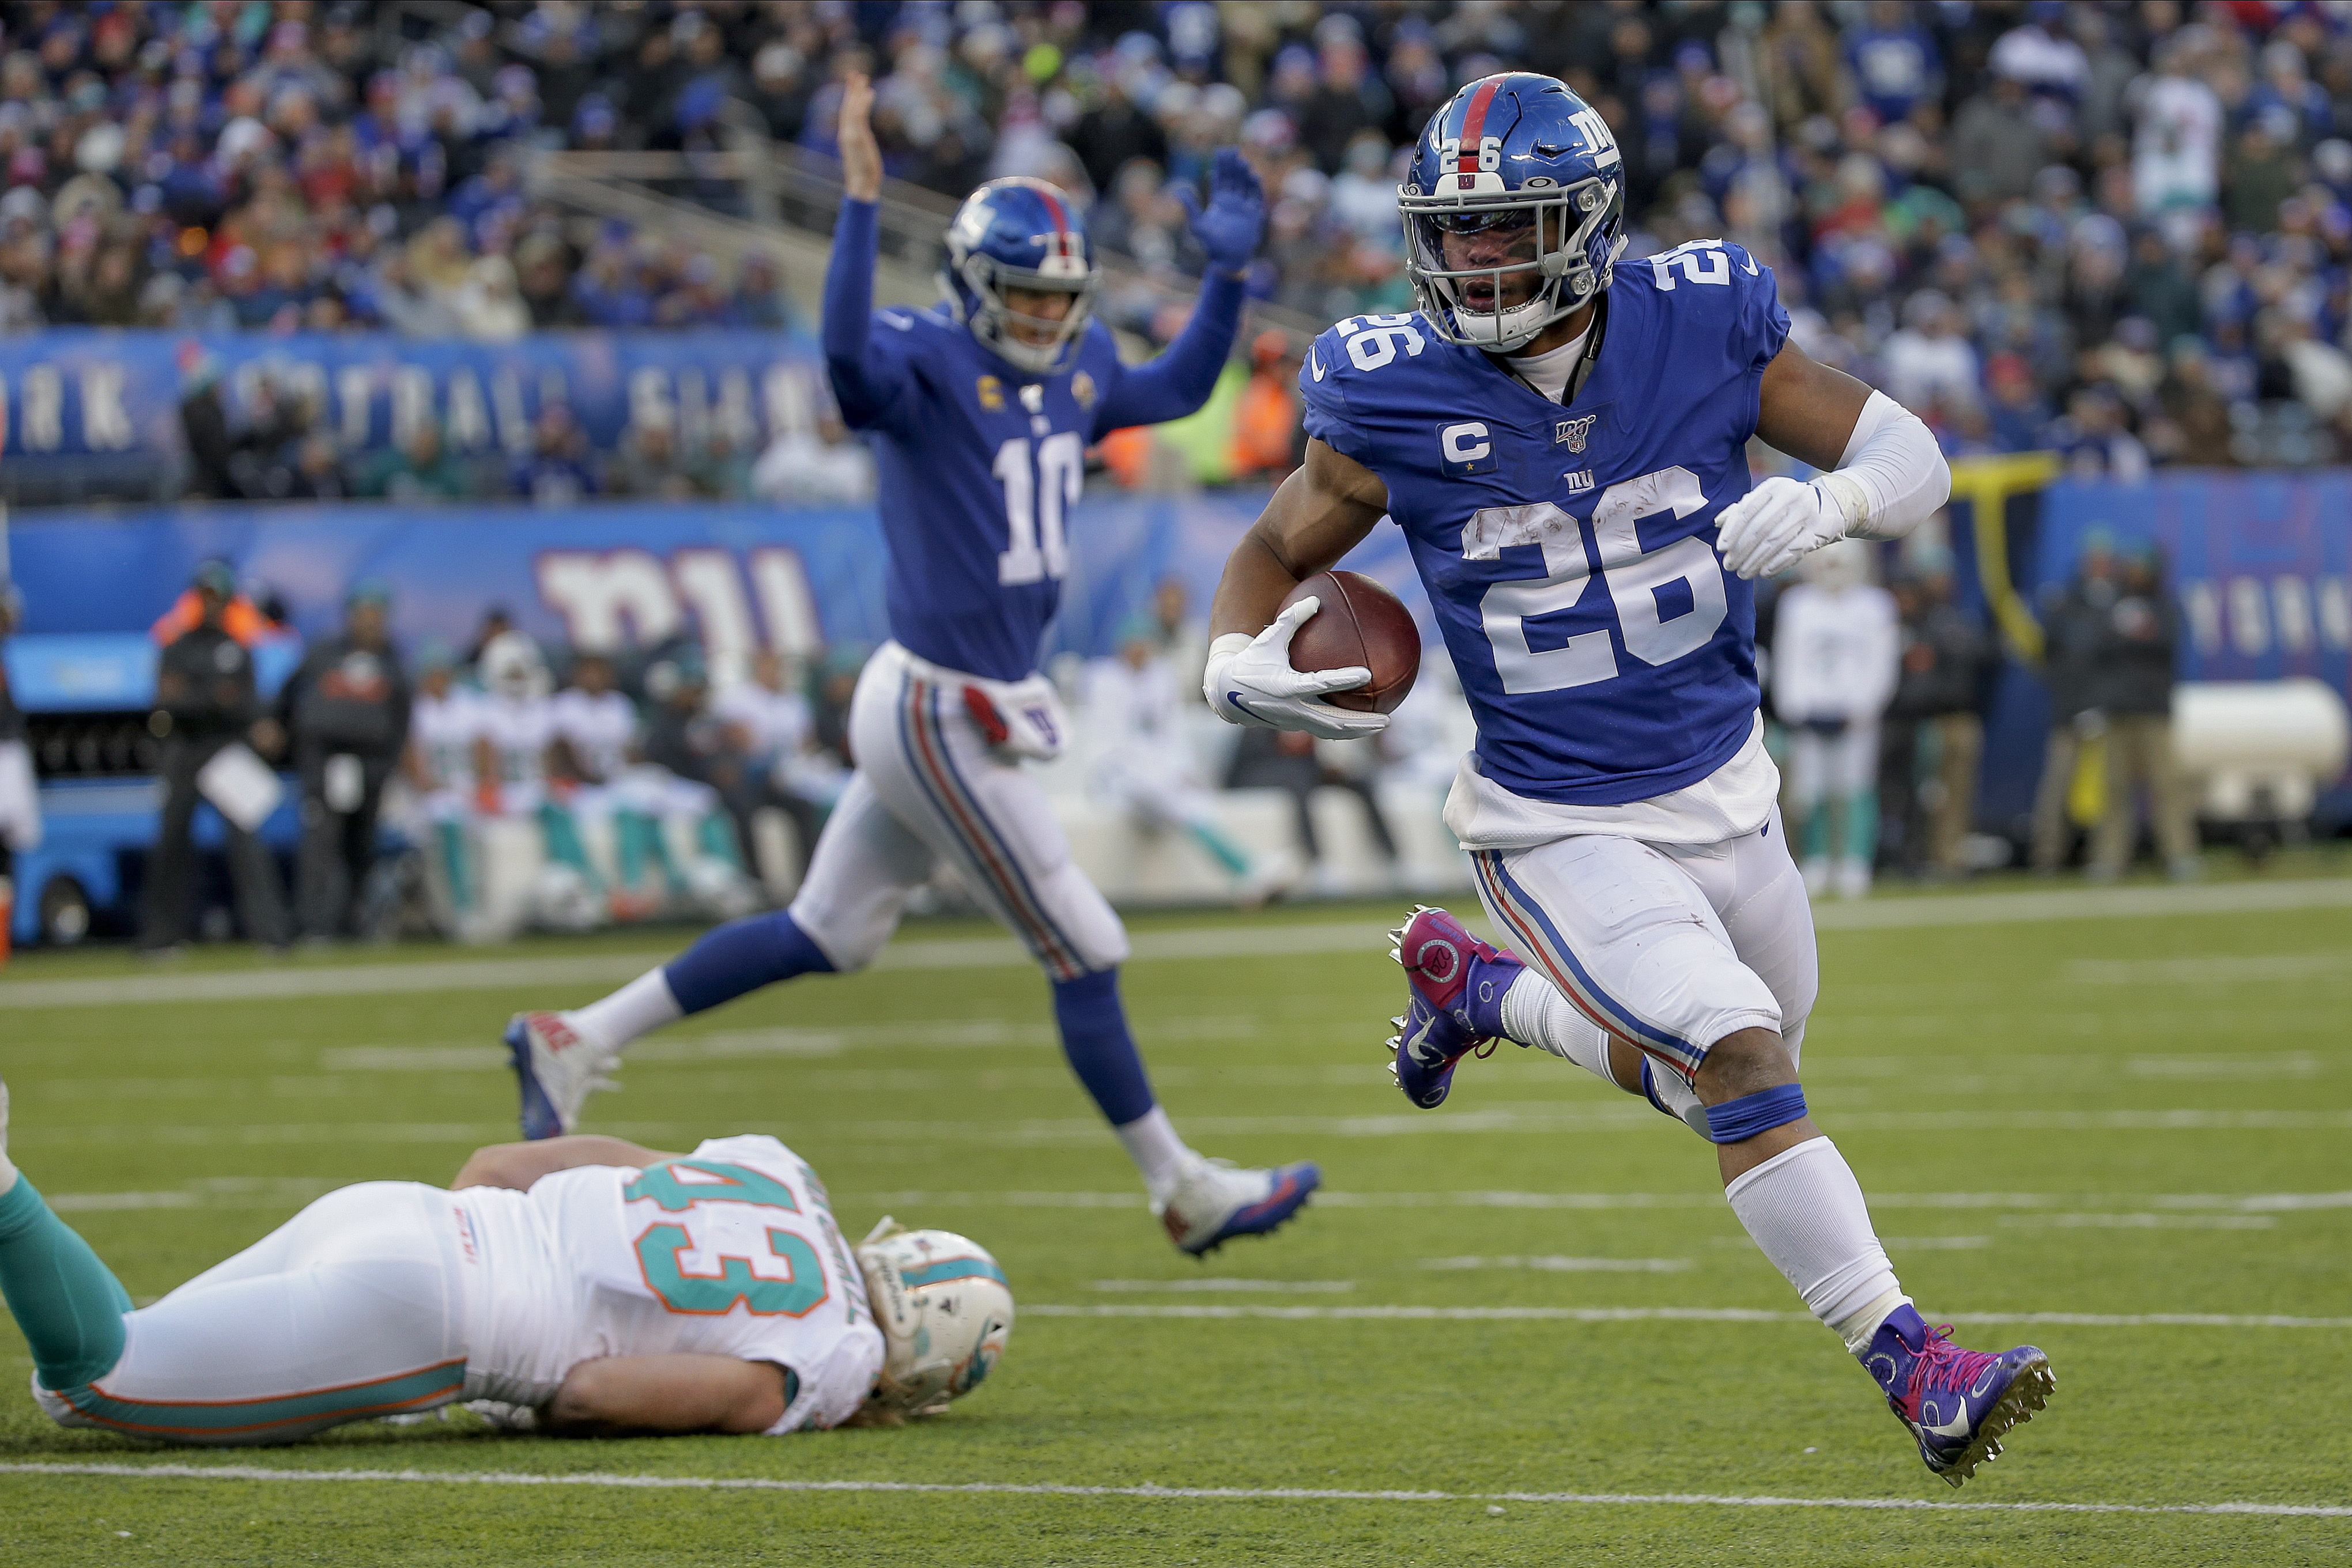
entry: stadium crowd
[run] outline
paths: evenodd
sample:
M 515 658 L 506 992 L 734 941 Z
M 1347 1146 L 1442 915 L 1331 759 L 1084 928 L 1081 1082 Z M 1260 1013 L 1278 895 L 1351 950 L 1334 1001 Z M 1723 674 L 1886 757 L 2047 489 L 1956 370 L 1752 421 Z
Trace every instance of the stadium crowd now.
M 1954 455 L 2054 447 L 2078 470 L 2131 477 L 2154 462 L 2323 462 L 2352 427 L 2352 34 L 2339 7 L 2270 0 L 2190 5 L 2089 0 L 1424 3 L 850 3 L 499 4 L 420 9 L 242 0 L 173 5 L 0 5 L 0 329 L 79 322 L 281 331 L 365 328 L 491 340 L 564 327 L 782 327 L 788 309 L 764 263 L 730 270 L 666 237 L 566 214 L 526 193 L 522 162 L 534 148 L 707 150 L 725 143 L 727 104 L 747 105 L 772 138 L 828 152 L 842 70 L 878 75 L 877 126 L 892 173 L 950 195 L 1008 172 L 1051 177 L 1085 202 L 1103 246 L 1173 281 L 1198 269 L 1172 186 L 1196 178 L 1214 145 L 1238 141 L 1276 196 L 1254 291 L 1319 319 L 1408 306 L 1392 195 L 1404 147 L 1454 86 L 1508 65 L 1561 74 L 1617 128 L 1637 256 L 1703 235 L 1733 238 L 1775 266 L 1801 343 L 1920 411 Z M 1163 339 L 1181 314 L 1158 294 L 1112 292 L 1108 315 Z

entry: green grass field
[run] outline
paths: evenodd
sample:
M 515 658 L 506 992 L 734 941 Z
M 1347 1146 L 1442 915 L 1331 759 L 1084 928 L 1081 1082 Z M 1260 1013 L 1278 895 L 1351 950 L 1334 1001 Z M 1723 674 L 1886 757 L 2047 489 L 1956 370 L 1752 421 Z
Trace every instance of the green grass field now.
M 1164 1100 L 1199 1147 L 1249 1163 L 1318 1158 L 1328 1190 L 1289 1229 L 1195 1263 L 1171 1249 L 1054 1045 L 1043 981 L 983 927 L 910 926 L 887 968 L 773 989 L 646 1041 L 587 1125 L 662 1146 L 739 1130 L 778 1134 L 820 1168 L 853 1235 L 882 1213 L 971 1232 L 1002 1259 L 1023 1310 L 1003 1371 L 949 1416 L 904 1431 L 587 1443 L 500 1436 L 465 1415 L 404 1427 L 363 1424 L 289 1449 L 170 1452 L 49 1426 L 22 1392 L 30 1363 L 11 1325 L 0 1346 L 0 1562 L 1296 1563 L 2314 1563 L 2352 1556 L 2352 899 L 2344 882 L 2052 894 L 2004 890 L 1834 910 L 1804 1074 L 1817 1118 L 1851 1157 L 1908 1291 L 1971 1344 L 2042 1343 L 2060 1377 L 2053 1405 L 1963 1492 L 1928 1476 L 1867 1380 L 1748 1244 L 1720 1197 L 1710 1151 L 1682 1129 L 1553 1060 L 1511 1050 L 1466 1067 L 1442 1112 L 1414 1113 L 1389 1086 L 1379 1047 L 1402 990 L 1377 932 L 1393 912 L 1363 906 L 1142 921 L 1125 989 Z M 584 1000 L 664 941 L 646 934 L 470 955 L 439 949 L 342 955 L 267 968 L 228 953 L 149 971 L 115 954 L 26 955 L 0 977 L 0 1069 L 16 1092 L 12 1155 L 144 1300 L 262 1235 L 322 1189 L 367 1177 L 446 1181 L 472 1145 L 512 1137 L 512 1089 L 491 1044 L 510 1009 Z M 844 1484 L 838 1490 L 524 1484 L 567 1476 Z M 243 1479 L 31 1472 L 64 1465 L 263 1469 Z M 1150 1496 L 1143 1488 L 1313 1495 Z

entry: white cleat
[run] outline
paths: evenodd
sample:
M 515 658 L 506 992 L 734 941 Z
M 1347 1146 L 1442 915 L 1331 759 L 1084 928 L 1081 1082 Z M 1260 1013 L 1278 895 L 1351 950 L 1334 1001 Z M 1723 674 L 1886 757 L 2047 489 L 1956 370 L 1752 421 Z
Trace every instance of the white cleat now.
M 503 1036 L 518 1082 L 520 1100 L 520 1121 L 525 1139 L 541 1140 L 571 1133 L 577 1124 L 586 1098 L 593 1090 L 616 1086 L 607 1074 L 618 1063 L 618 1051 L 579 1026 L 571 1013 L 532 1012 L 514 1015 Z
M 1160 1219 L 1171 1239 L 1182 1251 L 1199 1258 L 1234 1237 L 1268 1233 L 1291 1217 L 1320 1184 L 1319 1166 L 1308 1162 L 1269 1169 L 1242 1168 L 1223 1160 L 1190 1155 L 1181 1168 L 1176 1184 L 1165 1197 L 1153 1199 L 1152 1213 Z

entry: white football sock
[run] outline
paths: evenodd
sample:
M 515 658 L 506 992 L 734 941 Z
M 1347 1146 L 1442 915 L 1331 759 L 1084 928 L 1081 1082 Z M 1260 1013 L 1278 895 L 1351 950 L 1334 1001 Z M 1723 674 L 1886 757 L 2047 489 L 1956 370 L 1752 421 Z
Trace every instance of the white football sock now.
M 1501 1003 L 1501 1016 L 1507 1039 L 1565 1059 L 1617 1087 L 1608 1067 L 1608 1036 L 1576 1009 L 1547 977 L 1529 967 L 1512 982 Z
M 1712 1139 L 1705 1106 L 1689 1082 L 1672 1071 L 1650 1062 L 1649 1082 L 1651 1090 L 1670 1113 L 1681 1119 L 1703 1138 Z
M 1145 1181 L 1150 1196 L 1157 1200 L 1173 1189 L 1184 1160 L 1192 1153 L 1175 1132 L 1163 1107 L 1156 1104 L 1143 1115 L 1114 1129 Z
M 683 1010 L 671 991 L 663 970 L 656 967 L 601 999 L 564 1015 L 576 1028 L 616 1051 L 641 1036 L 683 1017 Z
M 1751 1238 L 1801 1296 L 1810 1311 L 1852 1343 L 1858 1331 L 1864 1347 L 1885 1314 L 1902 1301 L 1899 1283 L 1872 1227 L 1865 1198 L 1849 1166 L 1830 1139 L 1822 1135 L 1799 1144 L 1732 1180 L 1725 1196 Z M 1883 1299 L 1892 1296 L 1864 1333 L 1857 1326 Z

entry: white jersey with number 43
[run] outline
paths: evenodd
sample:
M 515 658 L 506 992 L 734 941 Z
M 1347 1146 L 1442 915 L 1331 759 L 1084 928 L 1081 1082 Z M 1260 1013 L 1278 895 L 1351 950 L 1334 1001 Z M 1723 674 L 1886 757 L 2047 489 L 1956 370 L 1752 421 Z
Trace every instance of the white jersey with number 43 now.
M 589 1166 L 545 1176 L 526 1193 L 472 1187 L 451 1195 L 462 1216 L 477 1279 L 467 1396 L 541 1405 L 580 1362 L 607 1356 L 679 1353 L 724 1355 L 784 1366 L 796 1379 L 796 1395 L 772 1433 L 836 1425 L 859 1408 L 884 1361 L 884 1342 L 868 1308 L 863 1276 L 835 1221 L 823 1184 L 798 1156 L 772 1136 L 745 1135 L 704 1142 L 688 1156 L 644 1168 Z

